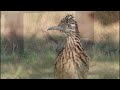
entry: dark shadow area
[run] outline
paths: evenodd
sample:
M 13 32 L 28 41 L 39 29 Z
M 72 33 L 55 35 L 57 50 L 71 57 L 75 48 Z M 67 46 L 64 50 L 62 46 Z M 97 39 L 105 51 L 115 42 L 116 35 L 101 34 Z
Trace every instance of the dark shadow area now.
M 119 11 L 96 11 L 91 14 L 93 16 L 94 13 L 94 19 L 99 21 L 102 25 L 106 26 L 112 24 L 112 23 L 116 23 L 116 22 L 120 21 L 120 18 Z

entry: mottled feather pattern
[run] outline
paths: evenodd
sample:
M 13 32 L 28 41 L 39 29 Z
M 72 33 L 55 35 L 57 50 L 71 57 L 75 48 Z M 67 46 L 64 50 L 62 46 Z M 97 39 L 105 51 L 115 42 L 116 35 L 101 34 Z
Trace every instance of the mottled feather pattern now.
M 65 33 L 67 36 L 66 40 L 63 47 L 59 52 L 57 58 L 56 56 L 55 69 L 54 73 L 55 79 L 85 79 L 87 78 L 87 74 L 89 69 L 89 59 L 86 53 L 85 52 L 85 51 L 81 44 L 80 38 L 80 34 L 78 28 L 77 22 L 75 21 L 73 16 L 68 14 L 69 15 L 65 15 L 67 16 L 61 20 L 57 27 L 56 26 L 52 29 L 57 29 Z M 51 28 L 50 29 L 51 31 Z

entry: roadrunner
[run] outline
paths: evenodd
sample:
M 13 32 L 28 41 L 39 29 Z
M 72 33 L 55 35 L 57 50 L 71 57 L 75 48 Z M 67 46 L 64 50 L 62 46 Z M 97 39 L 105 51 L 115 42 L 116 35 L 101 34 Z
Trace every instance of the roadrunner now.
M 55 65 L 55 69 L 54 73 L 55 75 L 55 79 L 86 79 L 86 76 L 89 69 L 89 61 L 88 57 L 85 52 L 81 44 L 80 39 L 80 34 L 79 34 L 77 22 L 75 21 L 73 16 L 69 14 L 64 18 L 62 19 L 58 26 L 54 26 L 47 29 L 50 30 L 58 30 L 67 34 L 67 36 L 65 44 L 61 51 L 59 53 L 56 59 Z

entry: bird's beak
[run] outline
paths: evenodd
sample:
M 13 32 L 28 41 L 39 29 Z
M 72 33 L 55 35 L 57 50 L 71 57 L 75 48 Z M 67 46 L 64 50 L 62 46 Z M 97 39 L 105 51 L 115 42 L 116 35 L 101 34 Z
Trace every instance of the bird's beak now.
M 47 29 L 50 30 L 60 30 L 60 31 L 64 29 L 60 26 L 54 26 Z

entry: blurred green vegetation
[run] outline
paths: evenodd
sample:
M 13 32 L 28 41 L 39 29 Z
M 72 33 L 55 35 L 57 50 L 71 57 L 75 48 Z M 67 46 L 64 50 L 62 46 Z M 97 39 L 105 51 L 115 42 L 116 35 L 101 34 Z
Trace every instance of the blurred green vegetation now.
M 25 78 L 30 79 L 28 78 L 37 79 L 53 79 L 54 77 L 54 65 L 56 54 L 57 56 L 56 49 L 56 44 L 51 42 L 49 39 L 43 39 L 32 37 L 30 38 L 28 38 L 24 39 L 24 52 L 22 57 L 20 57 L 15 53 L 13 52 L 12 54 L 8 55 L 5 54 L 4 47 L 4 40 L 1 41 L 2 45 L 1 62 L 1 78 Z M 89 43 L 85 45 L 83 44 L 84 40 L 82 43 L 86 51 L 90 57 L 90 71 L 88 77 L 90 79 L 117 79 L 119 75 L 119 46 L 118 44 L 107 39 L 107 40 L 102 41 L 104 42 L 95 43 L 92 45 L 89 44 Z M 59 41 L 62 37 L 53 36 L 53 38 L 54 38 Z

